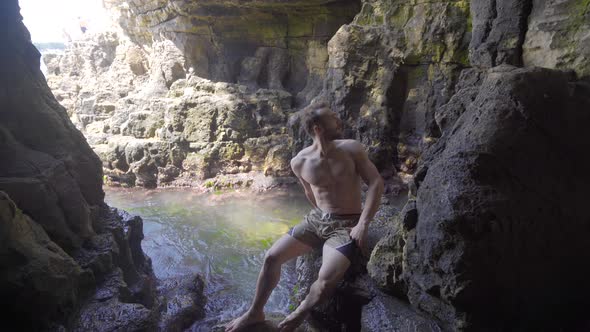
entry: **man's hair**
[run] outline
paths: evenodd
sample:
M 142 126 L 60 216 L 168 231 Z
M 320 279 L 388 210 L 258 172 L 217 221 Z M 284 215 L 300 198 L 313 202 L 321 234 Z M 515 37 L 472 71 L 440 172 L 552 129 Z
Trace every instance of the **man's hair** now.
M 314 138 L 314 133 L 313 129 L 314 125 L 321 125 L 321 115 L 319 111 L 326 108 L 329 108 L 329 104 L 324 101 L 320 101 L 322 102 L 317 102 L 310 105 L 303 109 L 301 118 L 301 122 L 305 130 L 310 137 Z

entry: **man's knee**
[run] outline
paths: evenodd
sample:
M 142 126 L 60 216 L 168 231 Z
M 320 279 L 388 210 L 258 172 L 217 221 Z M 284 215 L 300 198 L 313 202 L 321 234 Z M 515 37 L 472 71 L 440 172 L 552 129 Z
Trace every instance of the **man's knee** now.
M 282 264 L 281 257 L 279 254 L 273 251 L 268 251 L 265 256 L 264 258 L 264 262 L 263 263 L 265 267 L 280 265 Z
M 317 291 L 320 295 L 326 295 L 326 294 L 331 292 L 337 285 L 338 281 L 324 278 L 321 278 L 316 281 L 316 285 Z

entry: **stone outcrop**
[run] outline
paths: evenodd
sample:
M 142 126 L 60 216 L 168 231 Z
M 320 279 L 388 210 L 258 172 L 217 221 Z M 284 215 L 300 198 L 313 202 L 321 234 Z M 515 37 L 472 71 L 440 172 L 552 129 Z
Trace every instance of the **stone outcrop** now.
M 570 74 L 547 70 L 500 67 L 487 73 L 477 96 L 440 144 L 444 144 L 444 149 L 434 149 L 439 156 L 425 158 L 426 175 L 419 186 L 417 200 L 418 220 L 415 234 L 408 238 L 408 260 L 410 279 L 410 301 L 445 316 L 451 314 L 443 303 L 453 304 L 455 315 L 465 311 L 472 315 L 469 321 L 473 326 L 491 324 L 490 317 L 497 315 L 512 326 L 545 326 L 563 323 L 565 316 L 568 323 L 581 318 L 574 308 L 568 312 L 560 311 L 561 304 L 568 303 L 570 308 L 583 307 L 588 289 L 581 284 L 578 262 L 586 259 L 584 226 L 589 216 L 578 202 L 583 199 L 581 193 L 589 179 L 584 169 L 588 166 L 588 157 L 574 153 L 586 149 L 590 142 L 582 133 L 582 125 L 589 120 L 590 96 L 587 83 L 575 80 Z M 432 268 L 425 268 L 423 261 L 429 261 Z M 479 304 L 469 309 L 460 309 L 475 303 Z M 479 303 L 478 299 L 486 298 L 486 303 Z
M 434 110 L 446 103 L 454 92 L 454 86 L 462 68 L 468 66 L 469 24 L 469 1 L 441 1 L 418 3 L 407 1 L 390 2 L 386 1 L 364 1 L 362 9 L 351 24 L 342 26 L 328 44 L 329 58 L 327 76 L 321 96 L 329 101 L 345 122 L 346 136 L 358 139 L 367 146 L 371 158 L 386 178 L 397 174 L 407 181 L 414 172 L 420 150 L 440 134 L 434 119 Z
M 133 41 L 141 45 L 150 45 L 162 40 L 171 40 L 186 58 L 186 68 L 193 68 L 197 76 L 215 81 L 239 83 L 273 89 L 284 89 L 294 94 L 314 89 L 325 73 L 325 51 L 326 43 L 341 25 L 349 22 L 359 10 L 360 1 L 348 0 L 278 1 L 274 0 L 254 1 L 198 1 L 176 2 L 165 0 L 133 1 L 105 0 L 106 7 L 112 12 L 120 25 Z
M 250 172 L 278 176 L 290 175 L 288 161 L 291 155 L 291 141 L 286 131 L 287 115 L 293 104 L 293 96 L 284 90 L 250 89 L 246 85 L 211 81 L 195 76 L 193 72 L 185 73 L 184 66 L 185 57 L 168 41 L 157 44 L 161 49 L 149 59 L 148 54 L 115 32 L 96 35 L 90 39 L 71 45 L 63 56 L 48 57 L 48 79 L 57 98 L 69 106 L 72 118 L 102 160 L 107 183 L 151 187 L 171 185 L 199 185 L 216 176 Z M 105 49 L 104 44 L 112 45 L 112 59 L 105 62 L 106 53 L 95 51 Z M 214 186 L 232 185 L 232 179 L 223 183 L 212 179 Z M 249 177 L 243 185 L 250 185 L 255 177 Z M 152 66 L 150 71 L 136 69 Z M 78 79 L 60 79 L 64 75 Z
M 15 326 L 23 330 L 68 330 L 75 331 L 152 330 L 157 326 L 161 315 L 159 303 L 167 299 L 166 293 L 156 298 L 156 282 L 149 259 L 142 250 L 143 224 L 139 217 L 133 217 L 109 208 L 103 201 L 101 161 L 69 119 L 66 109 L 54 98 L 40 70 L 40 54 L 30 41 L 30 35 L 22 22 L 17 1 L 13 0 L 0 3 L 0 42 L 3 46 L 0 50 L 0 238 L 0 316 L 7 326 Z M 194 301 L 202 304 L 202 287 L 192 289 Z M 96 60 L 110 61 L 111 53 L 96 54 Z M 172 322 L 177 313 L 167 313 Z M 196 312 L 190 317 L 195 318 L 203 314 Z
M 522 65 L 522 47 L 527 29 L 527 21 L 531 8 L 531 1 L 500 0 L 490 1 L 482 0 L 471 0 L 472 30 L 472 34 L 469 52 L 471 65 L 478 67 L 488 68 L 503 64 L 508 64 L 518 66 Z
M 404 221 L 398 220 L 402 233 L 393 233 L 381 241 L 372 259 L 384 288 L 394 291 L 401 286 L 408 287 L 407 296 L 413 305 L 439 318 L 454 330 L 509 329 L 558 328 L 571 329 L 585 323 L 585 315 L 580 312 L 587 304 L 589 290 L 582 279 L 589 268 L 579 263 L 588 259 L 586 245 L 588 212 L 581 203 L 583 189 L 590 179 L 585 169 L 589 166 L 589 158 L 575 152 L 586 150 L 590 144 L 582 129 L 589 119 L 590 101 L 590 84 L 577 80 L 573 74 L 541 69 L 521 69 L 509 66 L 500 66 L 480 74 L 482 78 L 475 94 L 471 85 L 461 90 L 452 99 L 460 101 L 446 106 L 447 111 L 461 109 L 460 116 L 446 127 L 440 140 L 426 152 L 416 178 L 417 193 L 415 209 L 409 208 Z M 461 98 L 462 93 L 473 97 Z
M 582 125 L 588 121 L 588 85 L 585 68 L 586 48 L 581 41 L 588 32 L 586 7 L 575 1 L 552 2 L 534 1 L 474 1 L 444 1 L 419 4 L 400 2 L 365 1 L 361 12 L 350 25 L 343 26 L 329 43 L 329 69 L 323 97 L 328 98 L 346 122 L 349 136 L 355 136 L 369 147 L 373 160 L 386 175 L 393 164 L 402 177 L 413 174 L 410 184 L 411 199 L 400 215 L 392 218 L 389 232 L 376 246 L 367 267 L 370 275 L 383 290 L 400 298 L 407 298 L 414 307 L 439 319 L 442 330 L 526 329 L 545 328 L 584 329 L 585 319 L 580 310 L 587 305 L 588 291 L 580 278 L 588 268 L 575 265 L 587 259 L 585 244 L 587 214 L 579 203 L 582 187 L 589 181 L 583 171 L 589 159 L 579 154 L 590 142 L 583 135 Z M 425 64 L 427 74 L 412 88 L 409 78 L 416 78 L 414 70 Z M 572 71 L 564 72 L 536 69 L 520 69 L 504 65 L 524 66 L 539 65 Z M 420 31 L 425 45 L 407 42 L 414 31 Z M 438 52 L 430 52 L 438 39 L 444 41 Z M 304 266 L 313 270 L 316 259 L 310 258 Z M 426 21 L 430 30 L 417 28 L 418 23 Z M 564 310 L 557 303 L 568 303 L 571 310 Z M 402 29 L 394 29 L 401 19 Z
M 0 279 L 2 286 L 0 293 L 3 299 L 1 307 L 2 315 L 5 319 L 11 317 L 10 321 L 15 323 L 22 328 L 34 329 L 45 322 L 60 318 L 61 315 L 70 313 L 74 310 L 80 292 L 91 290 L 91 286 L 94 282 L 94 277 L 92 273 L 83 269 L 48 236 L 41 226 L 33 221 L 20 210 L 16 206 L 6 193 L 0 191 L 0 233 L 2 237 L 0 252 L 2 257 Z
M 205 300 L 203 295 L 204 285 L 204 280 L 198 275 L 192 278 L 184 276 L 164 280 L 160 283 L 158 291 L 161 297 L 159 301 L 161 307 L 160 311 L 162 316 L 158 327 L 160 331 L 184 331 L 194 322 L 204 317 L 205 313 Z
M 523 47 L 523 61 L 526 66 L 538 66 L 552 68 L 573 70 L 581 77 L 590 76 L 590 65 L 588 61 L 590 54 L 590 37 L 588 33 L 590 26 L 590 2 L 586 0 L 552 1 L 532 0 L 532 8 L 528 20 L 528 26 Z
M 66 249 L 78 248 L 83 241 L 93 235 L 91 209 L 102 202 L 103 197 L 100 161 L 87 144 L 82 134 L 72 125 L 64 109 L 53 97 L 39 69 L 39 53 L 30 42 L 29 34 L 20 21 L 16 2 L 3 4 L 3 30 L 1 42 L 6 46 L 0 52 L 0 161 L 0 189 L 8 193 L 12 200 L 34 220 L 40 223 L 56 243 Z

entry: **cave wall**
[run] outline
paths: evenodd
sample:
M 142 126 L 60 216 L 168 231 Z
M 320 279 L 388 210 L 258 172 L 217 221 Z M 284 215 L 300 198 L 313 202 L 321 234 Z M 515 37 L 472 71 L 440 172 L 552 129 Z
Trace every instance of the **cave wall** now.
M 345 121 L 347 136 L 356 138 L 368 147 L 370 157 L 386 177 L 396 173 L 404 179 L 412 178 L 420 150 L 441 134 L 434 120 L 434 111 L 448 101 L 454 92 L 454 86 L 462 69 L 469 66 L 468 51 L 471 25 L 468 1 L 442 1 L 426 2 L 404 1 L 364 1 L 362 8 L 351 24 L 342 26 L 329 43 L 329 58 L 327 76 L 322 94 Z
M 154 285 L 150 262 L 141 249 L 142 221 L 138 218 L 123 218 L 103 203 L 101 160 L 93 151 L 80 131 L 72 124 L 65 109 L 54 97 L 40 69 L 40 54 L 31 42 L 29 33 L 23 24 L 17 0 L 0 2 L 0 89 L 0 316 L 7 326 L 17 326 L 21 330 L 70 329 L 101 330 L 104 317 L 126 310 L 131 314 L 111 324 L 116 328 L 126 329 L 152 326 L 158 313 L 152 309 Z M 97 316 L 95 307 L 101 307 L 101 316 Z
M 300 92 L 307 86 L 312 89 L 317 80 L 323 78 L 322 72 L 317 69 L 326 65 L 315 60 L 313 53 L 324 49 L 327 42 L 341 25 L 349 22 L 359 10 L 360 1 L 347 0 L 279 1 L 192 1 L 184 2 L 160 1 L 129 1 L 109 0 L 104 3 L 131 39 L 138 44 L 147 45 L 163 40 L 171 40 L 186 57 L 186 69 L 193 68 L 197 76 L 215 81 L 250 84 L 265 88 L 284 89 L 294 94 Z
M 85 138 L 71 123 L 64 108 L 55 100 L 39 68 L 40 54 L 30 41 L 30 35 L 22 23 L 17 1 L 10 1 L 3 4 L 2 34 L 1 69 L 0 85 L 2 90 L 0 121 L 0 130 L 2 141 L 0 173 L 2 177 L 0 183 L 0 189 L 8 193 L 20 208 L 25 209 L 30 216 L 43 222 L 41 216 L 48 217 L 47 231 L 57 239 L 60 245 L 70 248 L 80 247 L 81 241 L 93 234 L 91 222 L 91 208 L 102 203 L 104 195 L 102 188 L 102 173 L 99 159 L 86 142 Z
M 420 158 L 411 185 L 410 201 L 387 235 L 376 247 L 369 263 L 369 272 L 384 290 L 408 299 L 413 306 L 438 318 L 451 330 L 474 331 L 557 330 L 577 331 L 588 329 L 588 323 L 582 308 L 587 307 L 588 289 L 579 277 L 587 273 L 587 243 L 589 215 L 579 202 L 584 199 L 582 192 L 589 180 L 585 170 L 590 159 L 576 152 L 587 149 L 590 140 L 582 133 L 590 112 L 590 95 L 587 66 L 588 50 L 584 41 L 587 35 L 590 9 L 584 1 L 476 1 L 467 2 L 468 44 L 463 44 L 464 62 L 447 85 L 451 90 L 442 103 L 426 112 L 437 130 L 431 133 L 432 139 L 420 145 Z

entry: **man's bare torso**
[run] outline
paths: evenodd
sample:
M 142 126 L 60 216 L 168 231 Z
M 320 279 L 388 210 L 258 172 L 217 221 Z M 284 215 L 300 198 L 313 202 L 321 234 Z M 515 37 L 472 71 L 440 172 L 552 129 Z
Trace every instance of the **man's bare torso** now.
M 353 152 L 352 145 L 358 143 L 352 140 L 334 140 L 334 148 L 327 152 L 327 156 L 321 156 L 320 151 L 311 146 L 304 149 L 296 156 L 300 177 L 309 184 L 314 195 L 317 207 L 326 212 L 338 214 L 356 214 L 361 212 L 361 202 L 360 177 L 357 171 L 355 159 Z

